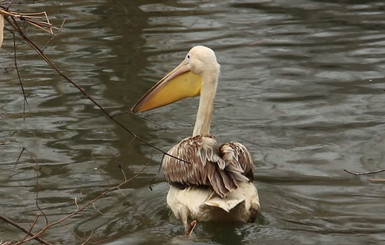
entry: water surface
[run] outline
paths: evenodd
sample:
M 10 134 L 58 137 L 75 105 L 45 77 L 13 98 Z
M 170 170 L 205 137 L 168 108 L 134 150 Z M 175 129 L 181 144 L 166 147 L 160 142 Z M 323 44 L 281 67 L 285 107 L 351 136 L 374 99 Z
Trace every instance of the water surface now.
M 347 174 L 342 170 L 367 171 L 385 168 L 385 4 L 381 1 L 314 1 L 306 0 L 288 1 L 167 1 L 160 3 L 153 1 L 106 1 L 37 2 L 29 5 L 14 5 L 25 12 L 46 10 L 56 26 L 66 17 L 66 22 L 60 34 L 44 51 L 58 67 L 110 112 L 127 112 L 140 96 L 165 74 L 182 60 L 186 52 L 194 45 L 206 45 L 215 50 L 222 70 L 215 105 L 212 132 L 219 142 L 238 141 L 247 146 L 256 163 L 255 184 L 259 190 L 262 212 L 256 223 L 248 224 L 199 224 L 192 238 L 184 238 L 182 224 L 170 215 L 165 199 L 168 187 L 159 171 L 162 154 L 136 140 L 109 119 L 70 84 L 57 75 L 21 40 L 17 40 L 18 63 L 28 101 L 24 114 L 23 97 L 13 63 L 12 36 L 6 31 L 0 58 L 0 212 L 28 228 L 35 218 L 37 192 L 39 206 L 52 222 L 75 210 L 76 206 L 91 200 L 108 188 L 124 181 L 121 168 L 128 178 L 144 168 L 143 173 L 119 190 L 111 192 L 104 198 L 66 222 L 47 230 L 43 238 L 54 243 L 81 244 L 82 238 L 106 244 L 241 244 L 378 244 L 385 241 L 384 182 L 372 182 L 371 178 L 384 178 L 384 174 L 357 177 Z M 138 135 L 165 151 L 192 132 L 198 100 L 193 98 L 134 117 L 126 113 L 116 116 L 121 122 Z M 0 241 L 22 239 L 24 234 L 0 221 Z M 30 37 L 41 45 L 50 38 L 29 27 Z M 41 227 L 45 221 L 40 218 L 37 226 Z

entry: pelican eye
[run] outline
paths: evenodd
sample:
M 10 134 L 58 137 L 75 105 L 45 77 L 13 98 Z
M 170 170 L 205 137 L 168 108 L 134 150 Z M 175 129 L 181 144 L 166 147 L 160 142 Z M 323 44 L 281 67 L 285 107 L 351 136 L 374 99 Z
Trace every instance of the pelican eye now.
M 191 56 L 192 55 L 188 54 L 187 53 L 186 58 L 189 62 L 191 57 Z

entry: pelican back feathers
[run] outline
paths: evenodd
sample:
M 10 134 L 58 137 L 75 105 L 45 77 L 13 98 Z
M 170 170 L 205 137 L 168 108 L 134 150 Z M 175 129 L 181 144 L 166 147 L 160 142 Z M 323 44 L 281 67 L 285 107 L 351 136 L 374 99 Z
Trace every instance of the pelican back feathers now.
M 215 137 L 210 135 L 204 136 L 198 135 L 193 137 L 189 137 L 183 140 L 178 144 L 169 150 L 168 154 L 177 157 L 178 159 L 169 156 L 165 156 L 162 163 L 164 175 L 167 182 L 176 187 L 183 188 L 194 186 L 198 186 L 212 188 L 217 195 L 224 198 L 232 191 L 238 188 L 238 182 L 245 182 L 252 181 L 253 177 L 253 163 L 250 155 L 245 147 L 239 143 L 231 142 L 218 147 Z M 177 160 L 179 159 L 186 160 L 185 161 Z

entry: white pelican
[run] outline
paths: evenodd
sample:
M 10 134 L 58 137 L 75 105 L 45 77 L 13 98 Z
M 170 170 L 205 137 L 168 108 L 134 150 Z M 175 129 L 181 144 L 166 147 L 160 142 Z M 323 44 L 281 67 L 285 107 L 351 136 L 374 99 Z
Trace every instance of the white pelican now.
M 210 135 L 210 128 L 216 91 L 220 69 L 214 51 L 204 46 L 195 46 L 188 53 L 182 63 L 163 78 L 142 97 L 131 109 L 133 113 L 142 112 L 172 103 L 187 97 L 200 96 L 199 106 L 192 136 L 184 139 L 178 144 L 171 148 L 167 153 L 177 158 L 167 156 L 163 158 L 162 165 L 165 178 L 170 185 L 167 197 L 167 203 L 177 218 L 182 219 L 187 235 L 191 233 L 195 226 L 197 221 L 231 221 L 250 222 L 254 221 L 260 208 L 258 193 L 256 188 L 252 182 L 254 170 L 252 158 L 246 147 L 236 142 L 225 143 L 219 147 L 214 136 Z M 187 223 L 189 218 L 194 220 L 191 224 Z

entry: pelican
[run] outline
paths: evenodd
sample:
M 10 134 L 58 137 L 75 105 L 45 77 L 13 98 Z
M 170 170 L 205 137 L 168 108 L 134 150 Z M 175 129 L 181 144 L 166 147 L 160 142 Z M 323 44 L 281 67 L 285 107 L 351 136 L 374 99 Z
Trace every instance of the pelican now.
M 182 62 L 149 90 L 130 110 L 134 113 L 146 111 L 175 102 L 187 97 L 192 97 L 200 95 L 199 105 L 195 124 L 192 136 L 184 139 L 178 144 L 171 148 L 162 160 L 162 166 L 165 178 L 170 185 L 167 197 L 167 203 L 177 219 L 181 219 L 184 225 L 186 235 L 190 234 L 195 227 L 197 221 L 236 221 L 245 223 L 254 221 L 260 209 L 258 192 L 253 183 L 254 167 L 252 157 L 244 145 L 236 142 L 225 143 L 219 147 L 214 136 L 210 135 L 210 128 L 220 68 L 213 50 L 203 46 L 195 46 L 187 54 Z M 189 219 L 193 220 L 190 224 Z

